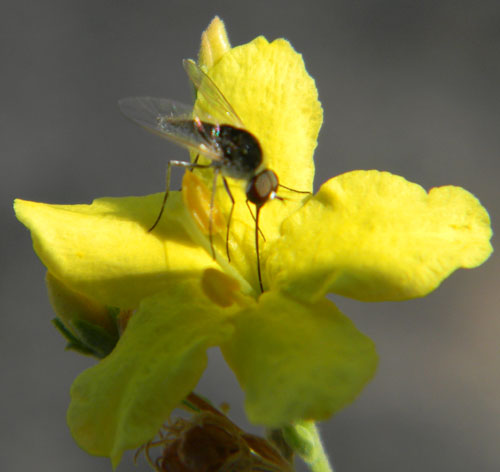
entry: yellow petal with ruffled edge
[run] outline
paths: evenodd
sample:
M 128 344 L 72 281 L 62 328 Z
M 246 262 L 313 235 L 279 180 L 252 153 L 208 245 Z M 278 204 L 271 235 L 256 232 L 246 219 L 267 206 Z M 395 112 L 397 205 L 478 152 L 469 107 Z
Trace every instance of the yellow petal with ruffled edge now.
M 353 323 L 338 310 L 333 303 L 325 299 L 313 304 L 298 302 L 277 292 L 266 292 L 261 296 L 258 306 L 242 312 L 234 318 L 235 334 L 228 343 L 222 345 L 224 356 L 236 375 L 245 393 L 246 412 L 251 422 L 273 428 L 292 423 L 297 420 L 312 419 L 317 420 L 326 418 L 352 401 L 374 374 L 378 360 L 373 342 L 357 330 Z
M 297 212 L 285 221 L 281 228 L 282 237 L 270 247 L 269 256 L 265 262 L 265 280 L 275 288 L 279 288 L 302 299 L 313 300 L 331 292 L 364 301 L 395 301 L 424 296 L 433 290 L 456 269 L 476 267 L 486 260 L 493 250 L 489 242 L 492 234 L 488 214 L 475 197 L 462 188 L 450 186 L 434 188 L 427 193 L 423 188 L 400 177 L 385 172 L 371 171 L 355 171 L 335 177 L 323 185 L 318 193 Z
M 314 81 L 307 72 L 301 55 L 294 50 L 287 40 L 278 39 L 270 43 L 263 37 L 259 37 L 249 43 L 232 49 L 221 57 L 208 73 L 241 119 L 246 129 L 258 138 L 264 152 L 265 166 L 275 171 L 283 185 L 300 190 L 311 190 L 314 176 L 313 153 L 317 144 L 317 138 L 322 122 L 322 111 Z
M 30 229 L 35 251 L 50 272 L 69 287 L 106 305 L 133 309 L 144 298 L 180 280 L 193 277 L 200 278 L 204 269 L 218 266 L 203 248 L 194 244 L 179 222 L 187 217 L 178 192 L 171 192 L 165 211 L 159 224 L 151 233 L 147 231 L 155 220 L 161 205 L 162 193 L 145 197 L 105 198 L 95 200 L 91 205 L 54 205 L 16 200 L 15 209 L 18 219 Z
M 212 303 L 204 296 L 197 282 L 179 282 L 176 286 L 143 300 L 137 312 L 133 314 L 123 335 L 112 353 L 98 364 L 88 369 L 78 376 L 71 388 L 71 402 L 67 415 L 67 421 L 74 439 L 83 449 L 92 454 L 110 457 L 116 468 L 124 451 L 128 449 L 136 448 L 153 438 L 172 411 L 195 387 L 206 366 L 207 360 L 206 349 L 230 338 L 232 327 L 227 321 L 233 312 Z
M 232 49 L 220 57 L 214 66 L 207 71 L 209 75 L 239 116 L 246 129 L 256 136 L 262 147 L 264 158 L 264 166 L 275 171 L 281 184 L 299 191 L 311 191 L 314 174 L 313 154 L 322 120 L 322 111 L 314 81 L 307 72 L 302 58 L 286 40 L 279 39 L 270 43 L 262 36 L 247 44 Z M 246 183 L 228 179 L 231 189 L 236 201 L 230 230 L 231 264 L 257 288 L 254 236 L 255 223 L 245 203 L 246 197 L 244 190 Z M 279 188 L 278 193 L 288 199 L 284 202 L 273 201 L 265 204 L 261 214 L 260 227 L 264 236 L 261 245 L 262 252 L 266 252 L 266 245 L 279 235 L 278 230 L 280 221 L 297 206 L 303 195 Z M 227 117 L 207 105 L 202 96 L 195 105 L 222 123 L 227 122 Z M 217 205 L 228 213 L 230 208 L 230 201 L 220 181 L 216 195 Z M 212 188 L 212 178 L 207 176 L 207 188 Z M 219 245 L 219 254 L 224 255 L 224 247 Z

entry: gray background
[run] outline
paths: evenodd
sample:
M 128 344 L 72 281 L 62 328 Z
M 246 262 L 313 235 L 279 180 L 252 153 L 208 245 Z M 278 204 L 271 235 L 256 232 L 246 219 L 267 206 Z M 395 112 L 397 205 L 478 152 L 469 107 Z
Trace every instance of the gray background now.
M 88 456 L 73 443 L 64 421 L 71 381 L 93 361 L 63 350 L 64 343 L 49 322 L 52 316 L 44 286 L 44 269 L 32 251 L 28 233 L 13 217 L 11 202 L 14 197 L 57 203 L 86 203 L 99 196 L 142 195 L 162 190 L 166 160 L 181 155 L 181 151 L 129 124 L 118 112 L 116 102 L 122 96 L 149 94 L 189 101 L 190 95 L 180 60 L 197 54 L 200 33 L 216 13 L 225 19 L 233 44 L 241 44 L 262 33 L 270 39 L 285 37 L 303 54 L 310 74 L 315 78 L 326 114 L 317 152 L 317 186 L 331 176 L 354 169 L 389 170 L 427 187 L 454 183 L 473 192 L 489 210 L 495 225 L 500 215 L 499 168 L 500 1 L 257 1 L 128 1 L 22 0 L 2 3 L 0 14 L 0 117 L 2 256 L 0 339 L 1 388 L 0 393 L 0 470 L 11 472 L 33 470 L 57 472 L 110 471 L 108 460 Z M 381 471 L 500 471 L 499 281 L 498 258 L 494 257 L 475 271 L 458 271 L 428 298 L 402 303 L 367 304 L 334 298 L 341 308 L 377 343 L 381 359 L 378 375 L 354 404 L 323 425 L 325 442 L 338 472 Z M 239 387 L 216 353 L 212 353 L 210 371 L 203 377 L 199 390 L 217 402 L 229 400 L 235 418 L 243 425 Z M 128 455 L 118 471 L 146 470 L 143 463 L 135 469 Z

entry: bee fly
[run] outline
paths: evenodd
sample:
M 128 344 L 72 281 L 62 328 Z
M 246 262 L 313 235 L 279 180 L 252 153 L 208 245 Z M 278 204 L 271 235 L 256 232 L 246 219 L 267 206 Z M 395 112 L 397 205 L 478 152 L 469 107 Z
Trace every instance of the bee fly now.
M 224 187 L 231 201 L 231 209 L 228 217 L 226 239 L 226 250 L 229 261 L 229 229 L 235 202 L 229 186 L 226 177 L 247 181 L 246 194 L 247 200 L 256 206 L 255 223 L 255 240 L 258 280 L 263 293 L 259 251 L 259 216 L 261 208 L 267 201 L 275 198 L 284 200 L 275 194 L 279 185 L 277 175 L 270 169 L 262 168 L 263 156 L 261 147 L 256 137 L 245 129 L 239 117 L 212 80 L 191 60 L 184 60 L 183 65 L 199 96 L 203 96 L 207 104 L 223 118 L 221 123 L 209 116 L 202 118 L 193 112 L 193 107 L 168 99 L 148 97 L 133 97 L 121 99 L 118 103 L 122 113 L 128 118 L 152 132 L 196 153 L 198 157 L 192 162 L 170 160 L 167 167 L 166 188 L 161 209 L 149 232 L 156 227 L 163 213 L 170 189 L 171 166 L 182 167 L 186 169 L 212 168 L 214 172 L 209 219 L 209 238 L 213 258 L 215 259 L 215 252 L 213 244 L 213 218 L 214 196 L 218 177 L 221 175 Z M 209 164 L 198 164 L 199 154 L 211 160 Z

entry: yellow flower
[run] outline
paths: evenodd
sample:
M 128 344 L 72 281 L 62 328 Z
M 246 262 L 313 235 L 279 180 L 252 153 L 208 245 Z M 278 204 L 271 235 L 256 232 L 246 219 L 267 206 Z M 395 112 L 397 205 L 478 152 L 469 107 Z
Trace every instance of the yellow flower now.
M 67 421 L 77 442 L 91 454 L 110 456 L 116 466 L 124 450 L 136 447 L 152 438 L 173 409 L 194 389 L 206 365 L 206 349 L 218 345 L 246 394 L 246 410 L 251 422 L 277 428 L 299 420 L 322 420 L 352 401 L 374 374 L 378 362 L 373 343 L 324 296 L 331 292 L 364 301 L 391 301 L 426 296 L 457 268 L 472 268 L 482 263 L 491 254 L 489 216 L 476 198 L 462 188 L 450 186 L 435 188 L 429 192 L 401 177 L 378 171 L 354 171 L 329 179 L 313 197 L 280 187 L 277 192 L 285 199 L 268 201 L 261 210 L 260 256 L 264 291 L 261 295 L 256 267 L 255 222 L 245 203 L 244 183 L 228 179 L 236 201 L 229 234 L 230 262 L 226 254 L 226 227 L 230 201 L 220 182 L 216 190 L 213 219 L 213 243 L 217 259 L 212 258 L 207 228 L 212 184 L 211 171 L 186 172 L 182 192 L 170 192 L 163 217 L 152 233 L 147 231 L 158 214 L 163 195 L 97 199 L 90 205 L 51 205 L 17 200 L 17 216 L 31 231 L 35 250 L 54 280 L 101 306 L 135 311 L 112 353 L 75 379 Z M 248 130 L 258 138 L 264 152 L 265 166 L 276 172 L 282 185 L 301 191 L 311 191 L 314 175 L 313 154 L 322 120 L 322 111 L 313 79 L 307 74 L 301 56 L 282 38 L 270 43 L 262 36 L 245 45 L 230 49 L 222 23 L 217 18 L 203 35 L 201 65 L 235 109 Z M 196 105 L 200 110 L 206 105 L 200 99 Z

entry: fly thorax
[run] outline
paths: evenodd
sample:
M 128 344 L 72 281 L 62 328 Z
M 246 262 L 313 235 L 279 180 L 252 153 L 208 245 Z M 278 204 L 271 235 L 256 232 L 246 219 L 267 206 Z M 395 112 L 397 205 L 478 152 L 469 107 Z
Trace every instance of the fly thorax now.
M 262 153 L 260 145 L 258 141 L 252 134 L 245 130 L 228 125 L 221 125 L 218 139 L 218 143 L 223 154 L 223 172 L 227 175 L 234 178 L 247 180 L 253 176 L 256 170 L 262 162 Z

